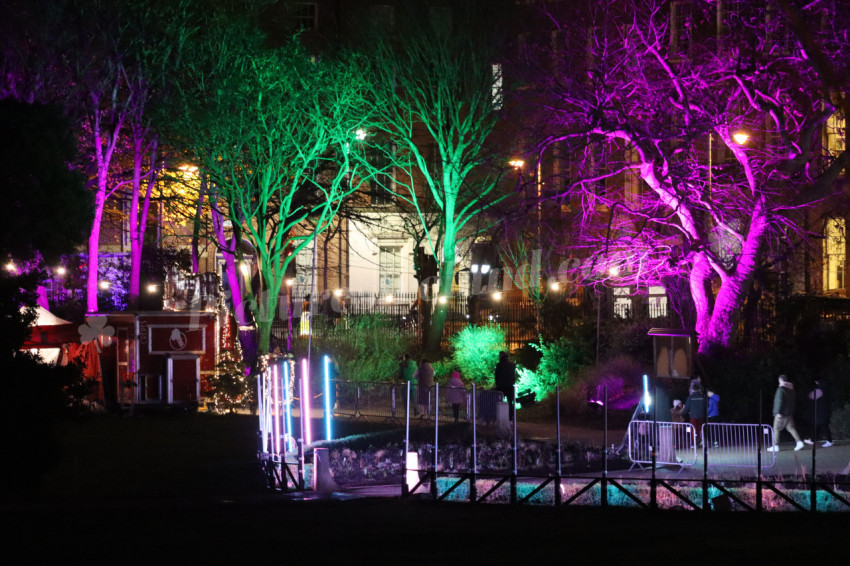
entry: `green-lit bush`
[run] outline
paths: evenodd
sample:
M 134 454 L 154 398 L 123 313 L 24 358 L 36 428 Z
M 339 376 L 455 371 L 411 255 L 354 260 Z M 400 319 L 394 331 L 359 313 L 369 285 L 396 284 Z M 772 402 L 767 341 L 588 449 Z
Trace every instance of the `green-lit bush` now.
M 555 391 L 557 387 L 567 388 L 570 384 L 570 379 L 578 369 L 589 363 L 587 356 L 587 349 L 566 338 L 561 338 L 552 343 L 529 344 L 530 346 L 539 352 L 541 357 L 536 370 L 533 371 L 522 367 L 517 367 L 519 392 L 532 391 L 540 401 Z
M 474 326 L 470 325 L 453 336 L 450 340 L 453 351 L 453 360 L 467 383 L 474 383 L 479 387 L 492 388 L 494 384 L 494 372 L 498 359 L 498 352 L 506 349 L 504 330 L 497 325 Z

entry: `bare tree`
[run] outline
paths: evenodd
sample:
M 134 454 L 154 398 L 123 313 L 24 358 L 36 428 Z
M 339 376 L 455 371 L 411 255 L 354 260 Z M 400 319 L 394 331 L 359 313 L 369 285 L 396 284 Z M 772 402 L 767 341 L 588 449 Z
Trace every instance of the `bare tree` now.
M 848 15 L 837 10 L 837 2 L 812 2 L 801 8 L 790 2 L 672 2 L 638 1 L 550 5 L 544 12 L 556 41 L 529 46 L 527 64 L 537 70 L 541 106 L 550 133 L 541 146 L 565 142 L 573 152 L 572 182 L 559 197 L 571 206 L 579 227 L 573 232 L 574 252 L 583 257 L 582 276 L 589 280 L 611 279 L 622 285 L 657 285 L 670 278 L 685 278 L 696 310 L 696 329 L 701 353 L 733 343 L 740 311 L 757 269 L 806 235 L 805 219 L 842 189 L 838 179 L 850 161 L 845 149 L 847 66 Z
M 253 320 L 241 319 L 243 346 L 247 357 L 269 351 L 271 328 L 288 264 L 322 232 L 328 230 L 345 197 L 369 177 L 360 174 L 352 156 L 358 151 L 356 133 L 370 117 L 364 102 L 367 89 L 355 69 L 327 59 L 313 60 L 299 45 L 296 37 L 279 47 L 268 47 L 254 23 L 235 14 L 215 13 L 186 63 L 182 85 L 185 114 L 179 128 L 210 182 L 210 197 L 217 209 L 229 220 L 235 240 L 243 239 L 251 244 L 258 275 L 256 283 L 244 281 L 245 276 L 231 273 L 232 286 L 242 286 L 243 299 Z M 230 248 L 238 261 L 242 259 L 239 245 Z M 229 249 L 225 242 L 218 242 L 223 250 Z M 254 323 L 257 331 L 245 329 Z M 306 228 L 308 218 L 313 226 Z
M 439 295 L 447 298 L 451 293 L 457 259 L 456 248 L 472 232 L 468 229 L 473 219 L 507 196 L 498 191 L 501 169 L 493 166 L 494 152 L 488 145 L 497 122 L 501 95 L 498 91 L 498 68 L 486 36 L 478 33 L 485 14 L 478 2 L 456 7 L 453 13 L 437 10 L 416 10 L 419 4 L 414 4 L 397 19 L 392 34 L 383 29 L 370 34 L 371 56 L 370 75 L 374 90 L 377 117 L 369 131 L 385 144 L 375 143 L 376 148 L 383 150 L 395 173 L 392 186 L 387 187 L 400 205 L 407 208 L 416 219 L 427 250 L 439 259 Z M 448 306 L 438 302 L 428 333 L 426 350 L 438 351 Z M 432 229 L 432 216 L 437 216 L 436 231 Z

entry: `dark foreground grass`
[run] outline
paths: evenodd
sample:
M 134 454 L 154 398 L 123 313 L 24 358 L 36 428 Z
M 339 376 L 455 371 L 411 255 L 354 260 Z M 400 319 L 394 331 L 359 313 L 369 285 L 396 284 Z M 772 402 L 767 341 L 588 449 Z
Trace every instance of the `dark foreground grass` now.
M 161 415 L 130 419 L 106 417 L 64 426 L 65 457 L 49 475 L 39 493 L 0 505 L 0 542 L 5 556 L 14 558 L 14 564 L 239 564 L 262 563 L 335 564 L 689 564 L 838 564 L 847 561 L 849 514 L 655 512 L 627 509 L 524 507 L 491 504 L 437 503 L 421 499 L 376 499 L 304 501 L 265 491 L 256 466 L 255 417 L 197 415 Z

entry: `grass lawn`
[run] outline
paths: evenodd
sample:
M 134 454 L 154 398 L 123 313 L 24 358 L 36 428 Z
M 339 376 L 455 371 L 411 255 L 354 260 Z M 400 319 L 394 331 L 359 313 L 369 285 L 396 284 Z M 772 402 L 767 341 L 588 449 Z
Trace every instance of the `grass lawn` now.
M 195 414 L 175 413 L 171 414 L 154 414 L 125 418 L 109 415 L 96 416 L 84 421 L 65 421 L 60 426 L 60 440 L 63 453 L 55 468 L 48 473 L 38 494 L 39 499 L 58 501 L 74 500 L 209 496 L 258 492 L 263 488 L 262 478 L 257 474 L 256 453 L 257 417 L 238 415 L 219 416 L 201 413 Z

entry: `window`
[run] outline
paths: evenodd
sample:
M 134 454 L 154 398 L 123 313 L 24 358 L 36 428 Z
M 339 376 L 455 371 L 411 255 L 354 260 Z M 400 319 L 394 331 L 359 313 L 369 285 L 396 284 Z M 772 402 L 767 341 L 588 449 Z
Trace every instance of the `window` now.
M 613 306 L 614 315 L 619 318 L 628 319 L 632 317 L 632 300 L 630 287 L 619 287 L 613 289 L 613 295 L 614 299 Z
M 502 65 L 498 63 L 491 64 L 492 79 L 491 96 L 492 105 L 494 110 L 501 110 L 504 102 L 503 84 Z
M 828 117 L 825 127 L 825 148 L 831 156 L 837 156 L 845 150 L 846 122 L 844 115 L 839 110 Z
M 379 256 L 379 294 L 396 294 L 400 292 L 401 274 L 401 258 L 402 246 L 381 246 Z
M 436 30 L 450 33 L 452 30 L 452 10 L 448 7 L 429 7 L 429 17 L 432 27 Z
M 291 12 L 290 17 L 296 28 L 302 30 L 316 30 L 318 26 L 318 7 L 317 3 L 307 2 L 297 2 L 291 8 Z
M 662 286 L 650 286 L 648 290 L 648 314 L 650 319 L 659 318 L 665 318 L 667 315 L 668 300 L 666 294 L 666 289 Z
M 688 50 L 690 41 L 691 13 L 691 4 L 689 0 L 674 0 L 670 6 L 670 35 L 669 33 L 670 45 L 669 47 L 671 56 L 685 54 Z
M 372 205 L 380 206 L 384 206 L 392 204 L 392 196 L 389 191 L 393 191 L 396 189 L 393 177 L 393 170 L 389 157 L 380 151 L 377 151 L 370 156 L 371 165 L 376 169 L 376 174 L 369 179 L 370 193 L 370 200 Z M 395 151 L 394 145 L 392 150 Z
M 844 289 L 845 285 L 844 279 L 845 273 L 846 249 L 845 222 L 844 218 L 832 218 L 827 220 L 824 230 L 823 255 L 823 291 L 831 291 Z

